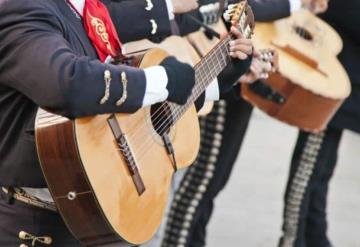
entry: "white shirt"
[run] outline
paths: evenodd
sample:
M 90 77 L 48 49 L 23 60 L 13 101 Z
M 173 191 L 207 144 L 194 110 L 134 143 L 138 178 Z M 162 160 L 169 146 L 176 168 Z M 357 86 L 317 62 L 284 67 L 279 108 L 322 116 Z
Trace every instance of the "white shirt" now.
M 302 6 L 302 1 L 300 0 L 289 0 L 290 6 L 290 12 L 293 13 L 300 10 Z

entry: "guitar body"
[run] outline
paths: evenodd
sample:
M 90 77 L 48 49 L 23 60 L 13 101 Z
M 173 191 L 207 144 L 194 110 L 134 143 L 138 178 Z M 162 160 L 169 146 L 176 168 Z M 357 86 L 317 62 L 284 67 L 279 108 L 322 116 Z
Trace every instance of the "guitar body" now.
M 350 93 L 351 89 L 350 82 L 345 70 L 336 57 L 342 48 L 342 41 L 336 32 L 327 24 L 320 19 L 306 11 L 302 11 L 292 16 L 272 23 L 257 23 L 253 39 L 255 47 L 259 49 L 269 47 L 277 50 L 279 57 L 279 68 L 277 73 L 270 75 L 266 82 L 272 92 L 268 95 L 262 95 L 254 91 L 250 85 L 242 85 L 242 95 L 251 103 L 270 115 L 282 121 L 300 128 L 304 130 L 317 132 L 323 130 L 344 100 Z M 275 94 L 283 102 L 275 102 L 271 94 Z
M 156 131 L 154 127 L 156 120 L 151 117 L 151 107 L 139 109 L 135 114 L 98 115 L 98 116 L 82 118 L 71 121 L 63 117 L 39 110 L 36 121 L 36 141 L 40 163 L 49 188 L 60 213 L 74 236 L 86 246 L 94 246 L 117 242 L 117 246 L 139 245 L 151 239 L 161 222 L 168 197 L 172 175 L 174 171 L 171 158 L 166 150 L 161 137 Z M 199 126 L 195 107 L 191 106 L 169 131 L 168 135 L 173 147 L 178 168 L 182 168 L 191 164 L 196 157 L 199 147 Z M 118 123 L 126 139 L 126 143 L 132 154 L 144 187 L 140 194 L 135 184 L 139 182 L 134 180 L 124 156 L 119 147 L 112 128 L 109 123 L 109 118 Z M 159 64 L 168 54 L 158 49 L 151 49 L 142 59 L 140 67 L 146 67 Z M 47 142 L 52 139 L 51 145 Z

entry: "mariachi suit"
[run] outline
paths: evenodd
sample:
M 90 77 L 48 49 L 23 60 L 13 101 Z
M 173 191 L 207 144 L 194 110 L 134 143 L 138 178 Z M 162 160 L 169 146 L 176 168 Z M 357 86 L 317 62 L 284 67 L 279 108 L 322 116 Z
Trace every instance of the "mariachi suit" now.
M 20 0 L 14 1 L 0 0 L 0 56 L 0 186 L 9 186 L 39 188 L 45 188 L 46 184 L 41 172 L 36 153 L 34 134 L 35 115 L 39 106 L 70 118 L 113 112 L 135 112 L 142 104 L 145 88 L 145 75 L 143 70 L 122 66 L 115 66 L 101 63 L 93 46 L 84 30 L 82 21 L 64 0 L 36 0 L 32 1 Z M 20 231 L 26 231 L 36 236 L 50 236 L 53 240 L 53 246 L 80 246 L 72 236 L 57 213 L 29 206 L 14 200 L 0 191 L 0 246 L 16 246 L 32 242 L 21 241 L 18 237 Z M 98 103 L 104 94 L 104 70 L 109 70 L 112 78 L 109 101 L 102 105 Z M 114 104 L 122 94 L 123 88 L 120 80 L 122 71 L 126 73 L 129 83 L 127 89 L 128 97 L 123 105 L 119 107 Z M 127 33 L 120 30 L 123 39 L 140 38 L 139 36 L 126 37 Z M 37 241 L 35 246 L 46 246 Z M 126 14 L 131 16 L 131 10 L 128 9 Z
M 231 173 L 236 158 L 239 152 L 249 121 L 253 107 L 241 98 L 237 92 L 241 89 L 237 88 L 237 91 L 231 92 L 224 96 L 224 100 L 215 104 L 213 111 L 206 117 L 201 119 L 200 124 L 202 131 L 200 151 L 196 160 L 186 173 L 175 196 L 171 208 L 162 247 L 173 247 L 177 246 L 196 247 L 205 246 L 206 234 L 206 228 L 211 216 L 215 197 L 223 189 L 227 182 Z M 248 1 L 253 10 L 256 20 L 263 21 L 268 21 L 278 19 L 290 15 L 290 6 L 288 0 L 269 0 L 255 1 Z M 184 16 L 179 19 L 182 24 L 180 30 L 184 33 L 198 29 L 199 25 L 186 16 Z M 192 15 L 201 18 L 200 12 L 193 12 Z M 217 1 L 202 1 L 202 4 L 213 3 Z
M 300 131 L 292 159 L 290 172 L 285 195 L 285 206 L 284 211 L 283 234 L 280 244 L 281 247 L 330 247 L 331 243 L 327 237 L 326 204 L 329 182 L 333 174 L 336 165 L 339 145 L 342 135 L 343 129 L 347 129 L 355 132 L 360 133 L 360 75 L 359 71 L 360 63 L 360 28 L 354 23 L 359 23 L 360 2 L 356 0 L 343 1 L 337 0 L 333 0 L 329 2 L 329 8 L 325 14 L 321 15 L 323 19 L 335 28 L 343 39 L 343 50 L 339 55 L 339 59 L 345 68 L 350 78 L 352 86 L 352 91 L 350 96 L 344 103 L 331 121 L 328 127 L 324 132 L 317 134 L 313 134 L 302 131 Z
M 148 78 L 146 73 L 153 68 L 139 69 L 121 65 L 114 66 L 102 63 L 98 60 L 98 55 L 84 30 L 81 17 L 65 0 L 38 0 L 30 1 L 20 0 L 16 1 L 0 0 L 0 54 L 2 58 L 0 62 L 0 159 L 0 186 L 40 188 L 47 188 L 42 175 L 36 153 L 34 137 L 34 125 L 36 113 L 39 106 L 53 112 L 70 118 L 107 113 L 120 112 L 134 112 L 144 104 L 148 87 L 146 83 Z M 10 193 L 6 195 L 0 190 L 0 246 L 16 246 L 22 243 L 18 238 L 19 232 L 23 230 L 31 233 L 35 236 L 51 236 L 53 240 L 52 246 L 78 246 L 78 242 L 70 234 L 57 213 L 31 207 L 13 199 Z M 115 104 L 123 94 L 123 90 L 121 78 L 121 73 L 125 73 L 128 81 L 126 101 L 119 107 Z M 109 89 L 110 96 L 104 105 L 99 103 L 105 92 L 105 71 L 111 74 L 111 85 Z M 131 39 L 151 37 L 155 34 L 145 32 L 142 36 L 136 35 Z M 241 71 L 246 71 L 250 61 L 241 64 Z M 119 28 L 120 39 L 127 41 L 132 38 L 126 38 Z M 177 69 L 173 68 L 171 72 L 181 78 L 183 74 L 176 73 Z M 119 26 L 122 19 L 118 18 L 114 25 Z M 114 9 L 115 5 L 109 5 L 110 11 Z M 132 14 L 130 8 L 124 15 Z M 146 23 L 145 30 L 152 30 Z M 193 78 L 187 77 L 183 80 L 190 80 Z M 126 22 L 122 25 L 133 25 Z M 201 99 L 196 102 L 201 105 Z M 36 244 L 43 245 L 37 240 Z M 159 82 L 158 76 L 155 81 Z M 119 14 L 115 11 L 113 15 Z

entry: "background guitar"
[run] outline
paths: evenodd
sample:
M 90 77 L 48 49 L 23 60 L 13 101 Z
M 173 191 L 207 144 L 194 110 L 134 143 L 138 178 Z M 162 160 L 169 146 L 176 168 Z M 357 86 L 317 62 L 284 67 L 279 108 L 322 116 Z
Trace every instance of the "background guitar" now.
M 284 19 L 270 23 L 257 23 L 253 40 L 256 47 L 261 48 L 271 47 L 277 49 L 279 56 L 279 66 L 278 73 L 272 74 L 267 81 L 271 89 L 267 95 L 260 95 L 250 89 L 244 91 L 250 102 L 275 118 L 308 131 L 319 131 L 324 129 L 331 118 L 351 91 L 349 79 L 343 67 L 335 56 L 342 50 L 342 42 L 336 31 L 323 21 L 308 11 L 304 10 Z

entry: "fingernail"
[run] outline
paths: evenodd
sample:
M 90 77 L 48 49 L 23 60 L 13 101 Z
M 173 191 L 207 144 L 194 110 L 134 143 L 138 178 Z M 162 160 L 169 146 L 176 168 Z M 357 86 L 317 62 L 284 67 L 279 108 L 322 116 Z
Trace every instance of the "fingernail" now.
M 230 41 L 229 44 L 230 46 L 234 46 L 235 45 L 235 41 Z

